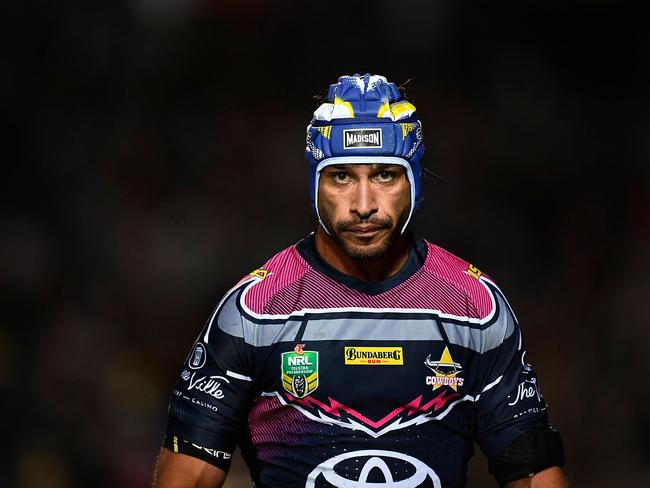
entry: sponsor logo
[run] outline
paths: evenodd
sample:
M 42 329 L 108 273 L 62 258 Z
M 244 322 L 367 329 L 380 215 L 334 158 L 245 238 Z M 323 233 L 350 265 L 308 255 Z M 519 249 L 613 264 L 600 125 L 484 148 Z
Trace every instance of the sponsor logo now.
M 222 382 L 229 383 L 230 381 L 226 378 L 222 376 L 202 376 L 197 378 L 197 373 L 192 373 L 187 390 L 188 391 L 196 390 L 211 396 L 216 399 L 220 399 L 224 398 L 224 394 L 221 388 Z
M 518 384 L 516 391 L 507 397 L 512 400 L 508 404 L 508 406 L 514 406 L 521 402 L 534 397 L 539 404 L 543 404 L 543 395 L 541 394 L 541 390 L 537 382 L 537 379 L 531 365 L 525 361 L 526 351 L 524 351 L 521 356 L 521 361 L 523 381 Z
M 513 419 L 514 419 L 527 415 L 532 414 L 536 414 L 546 410 L 546 408 L 532 407 L 513 415 Z
M 477 280 L 481 277 L 482 273 L 479 269 L 474 266 L 470 264 L 466 272 Z
M 189 380 L 191 376 L 191 373 L 186 369 L 184 369 L 181 374 L 181 378 L 185 381 Z
M 297 344 L 292 352 L 282 353 L 281 362 L 281 375 L 283 388 L 297 398 L 303 398 L 317 389 L 319 383 L 318 368 L 318 352 L 314 351 L 304 351 L 304 344 Z
M 205 365 L 207 357 L 206 348 L 200 341 L 194 347 L 189 359 L 188 363 L 189 369 L 200 369 Z
M 260 268 L 248 273 L 252 276 L 260 279 L 261 280 L 265 279 L 269 274 L 270 273 L 269 271 L 262 268 Z
M 190 397 L 186 395 L 182 392 L 174 388 L 173 393 L 174 395 L 190 402 L 201 407 L 206 408 L 215 412 L 218 411 L 217 407 L 209 403 L 200 400 L 194 397 Z
M 194 397 L 191 398 L 191 403 L 216 412 L 218 409 L 217 407 L 209 403 L 199 400 Z
M 381 129 L 377 128 L 375 129 L 348 129 L 344 130 L 344 149 L 367 148 L 382 148 L 382 133 Z
M 344 346 L 345 365 L 403 365 L 403 352 L 402 347 L 362 347 Z
M 537 379 L 534 377 L 529 378 L 518 384 L 517 390 L 512 401 L 508 403 L 509 406 L 513 406 L 523 400 L 536 397 L 538 402 L 542 401 L 541 391 L 537 383 Z M 513 395 L 509 395 L 508 399 L 514 396 Z
M 196 448 L 205 452 L 213 457 L 218 459 L 221 458 L 225 460 L 227 460 L 231 459 L 232 455 L 231 453 L 223 451 L 219 451 L 214 449 L 212 449 L 197 445 L 198 444 L 191 443 L 192 446 Z
M 435 471 L 418 459 L 401 453 L 381 450 L 363 450 L 344 453 L 334 457 L 320 464 L 308 475 L 305 488 L 325 487 L 360 488 L 389 488 L 393 487 L 408 488 L 428 487 L 441 488 L 441 482 Z
M 525 360 L 525 356 L 527 352 L 528 351 L 524 351 L 521 356 L 522 372 L 523 370 L 524 374 L 528 374 L 532 372 L 532 365 L 526 362 Z
M 455 362 L 451 356 L 448 347 L 445 347 L 440 359 L 436 361 L 432 360 L 430 354 L 423 363 L 434 372 L 436 376 L 427 376 L 425 381 L 427 385 L 432 386 L 434 390 L 443 386 L 447 386 L 451 388 L 455 391 L 464 384 L 464 379 L 457 376 L 461 373 L 463 369 L 460 363 Z
M 231 459 L 232 455 L 230 452 L 223 451 L 219 451 L 214 449 L 204 447 L 197 444 L 192 443 L 183 439 L 178 439 L 178 436 L 173 436 L 174 452 L 179 452 L 178 445 L 179 440 L 180 440 L 185 444 L 189 444 L 195 448 L 205 452 L 211 456 L 215 458 L 221 458 L 225 460 Z

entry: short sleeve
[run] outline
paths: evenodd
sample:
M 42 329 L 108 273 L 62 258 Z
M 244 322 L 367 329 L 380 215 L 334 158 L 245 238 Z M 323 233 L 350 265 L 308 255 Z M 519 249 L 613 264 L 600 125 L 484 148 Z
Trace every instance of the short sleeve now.
M 235 447 L 252 402 L 254 383 L 254 359 L 252 347 L 245 342 L 243 338 L 241 317 L 236 309 L 235 300 L 236 292 L 231 297 L 227 296 L 217 308 L 192 347 L 187 357 L 179 379 L 174 389 L 169 408 L 169 420 L 167 434 L 177 436 L 207 451 L 231 453 Z
M 526 360 L 526 351 L 521 330 L 514 314 L 503 294 L 496 286 L 490 286 L 495 298 L 495 313 L 487 327 L 495 328 L 485 335 L 487 339 L 483 347 L 480 364 L 482 390 L 476 402 L 477 428 L 477 442 L 488 458 L 493 458 L 525 432 L 548 428 L 547 406 L 541 392 L 536 374 Z

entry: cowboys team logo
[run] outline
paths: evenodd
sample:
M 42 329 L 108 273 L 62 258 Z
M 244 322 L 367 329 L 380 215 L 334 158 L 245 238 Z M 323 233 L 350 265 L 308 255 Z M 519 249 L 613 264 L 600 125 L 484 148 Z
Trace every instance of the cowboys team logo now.
M 418 459 L 401 453 L 381 450 L 363 450 L 344 453 L 334 457 L 318 465 L 308 476 L 305 488 L 325 487 L 356 488 L 441 488 L 441 482 L 435 471 Z
M 434 391 L 441 386 L 449 386 L 456 392 L 459 386 L 463 386 L 464 379 L 457 376 L 462 372 L 462 368 L 461 364 L 454 361 L 451 356 L 448 347 L 445 347 L 441 357 L 436 361 L 432 360 L 430 354 L 426 359 L 424 364 L 434 372 L 436 376 L 426 376 L 426 384 L 432 386 Z
M 319 383 L 318 376 L 318 352 L 314 351 L 307 351 L 303 350 L 304 344 L 297 344 L 293 352 L 282 353 L 281 371 L 282 373 L 282 384 L 285 390 L 297 398 L 303 398 L 312 393 L 317 388 Z

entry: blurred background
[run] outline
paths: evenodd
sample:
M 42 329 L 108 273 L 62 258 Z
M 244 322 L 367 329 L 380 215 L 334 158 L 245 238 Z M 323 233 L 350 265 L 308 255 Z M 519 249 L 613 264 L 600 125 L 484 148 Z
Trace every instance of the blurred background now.
M 448 180 L 426 179 L 424 201 L 411 227 L 416 232 L 477 265 L 499 282 L 519 316 L 554 424 L 564 435 L 568 463 L 565 471 L 574 487 L 650 486 L 649 298 L 650 294 L 650 97 L 648 69 L 649 31 L 639 11 L 612 1 L 555 2 L 525 1 L 509 6 L 446 1 L 359 2 L 164 0 L 26 1 L 6 4 L 1 21 L 5 52 L 0 58 L 0 94 L 5 139 L 0 180 L 0 425 L 0 487 L 149 487 L 154 462 L 163 438 L 168 398 L 189 347 L 220 296 L 242 276 L 314 229 L 303 157 L 305 127 L 314 108 L 311 97 L 342 74 L 377 72 L 398 83 L 413 77 L 410 91 L 424 124 L 428 167 Z M 469 486 L 495 486 L 480 454 L 472 460 Z M 247 476 L 237 462 L 229 486 L 247 486 Z

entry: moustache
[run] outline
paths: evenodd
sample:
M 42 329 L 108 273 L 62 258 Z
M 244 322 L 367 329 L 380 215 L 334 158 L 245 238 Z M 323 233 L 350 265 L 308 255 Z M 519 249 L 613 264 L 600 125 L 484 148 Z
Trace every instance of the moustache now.
M 353 228 L 360 225 L 369 225 L 375 227 L 379 229 L 387 229 L 392 227 L 393 223 L 392 219 L 388 218 L 383 219 L 377 218 L 372 218 L 366 219 L 358 218 L 342 221 L 337 223 L 336 228 L 338 232 L 344 232 Z

